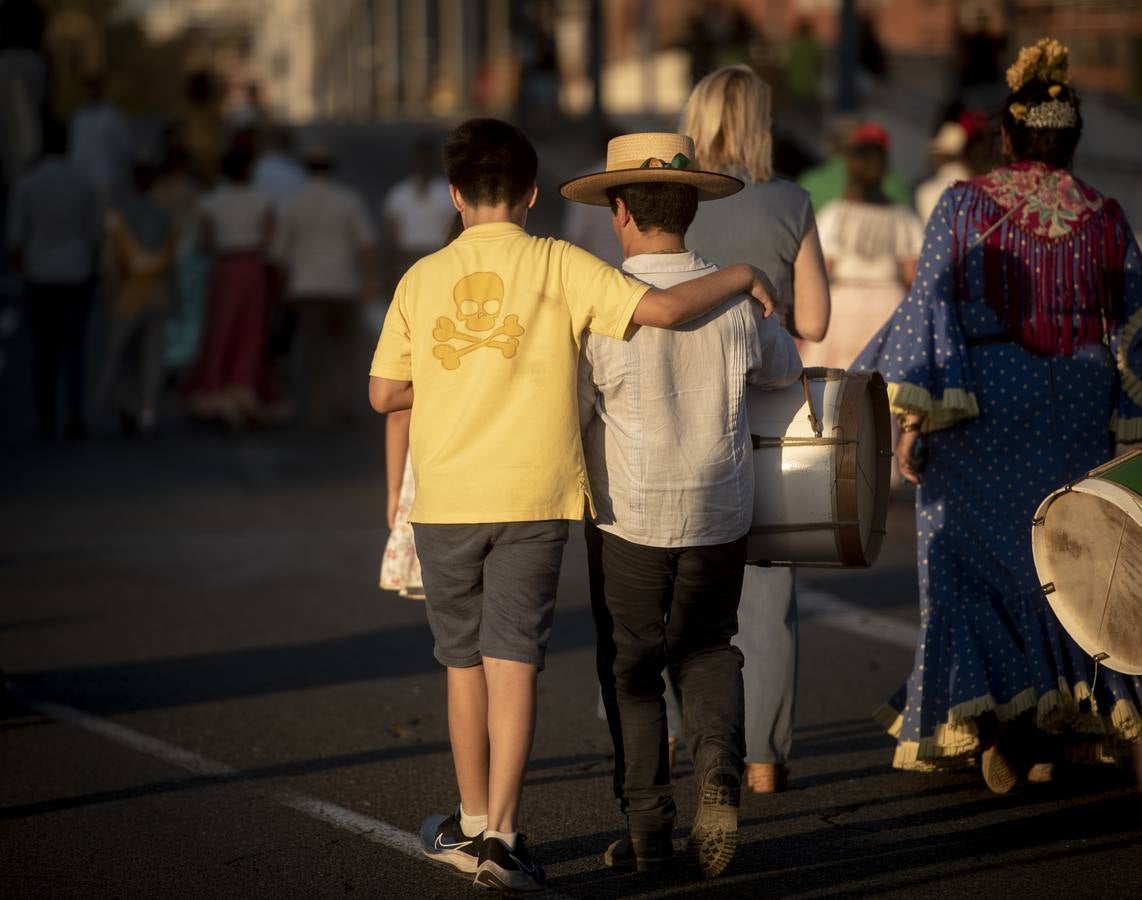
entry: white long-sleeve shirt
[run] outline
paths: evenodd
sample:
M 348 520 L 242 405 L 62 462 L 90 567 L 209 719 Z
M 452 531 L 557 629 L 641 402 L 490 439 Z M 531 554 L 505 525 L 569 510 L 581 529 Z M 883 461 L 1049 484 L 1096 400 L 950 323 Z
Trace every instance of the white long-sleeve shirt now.
M 584 340 L 579 379 L 580 413 L 587 469 L 600 528 L 631 542 L 654 547 L 691 547 L 727 543 L 746 535 L 751 523 L 754 485 L 752 449 L 745 404 L 746 383 L 763 388 L 784 387 L 800 377 L 802 366 L 793 340 L 774 317 L 763 319 L 761 304 L 743 295 L 676 330 L 642 327 L 628 342 L 589 333 Z M 638 255 L 625 260 L 623 270 L 656 287 L 667 288 L 717 270 L 715 266 L 688 252 Z

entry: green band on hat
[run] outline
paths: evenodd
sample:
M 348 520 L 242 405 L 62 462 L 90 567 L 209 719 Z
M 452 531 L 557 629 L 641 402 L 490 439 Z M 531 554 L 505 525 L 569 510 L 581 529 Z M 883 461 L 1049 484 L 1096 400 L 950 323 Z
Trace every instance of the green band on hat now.
M 652 157 L 647 159 L 640 165 L 640 169 L 659 168 L 686 169 L 689 167 L 690 161 L 683 153 L 679 152 L 674 156 L 670 162 Z

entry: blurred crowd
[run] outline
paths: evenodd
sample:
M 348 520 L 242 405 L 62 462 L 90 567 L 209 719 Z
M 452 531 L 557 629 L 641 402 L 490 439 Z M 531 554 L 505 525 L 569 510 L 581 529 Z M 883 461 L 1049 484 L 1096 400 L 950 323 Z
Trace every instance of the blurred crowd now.
M 237 129 L 222 142 L 215 176 L 197 160 L 179 130 L 166 131 L 154 149 L 133 150 L 124 118 L 97 95 L 69 123 L 45 122 L 41 155 L 11 183 L 7 196 L 7 241 L 12 263 L 22 279 L 33 349 L 34 385 L 41 436 L 51 438 L 61 423 L 70 438 L 86 436 L 89 416 L 99 428 L 115 417 L 125 432 L 148 432 L 156 428 L 163 385 L 175 385 L 191 416 L 236 428 L 282 421 L 296 413 L 315 420 L 350 416 L 359 300 L 381 295 L 377 230 L 361 196 L 331 178 L 336 162 L 327 147 L 309 146 L 296 157 L 289 151 L 287 134 L 263 126 Z M 93 397 L 85 396 L 87 329 L 97 305 L 105 321 Z M 56 408 L 62 381 L 64 422 L 59 423 Z
M 91 429 L 146 433 L 157 427 L 161 408 L 235 429 L 299 419 L 306 422 L 345 421 L 353 416 L 362 301 L 384 301 L 410 262 L 440 246 L 456 218 L 433 141 L 417 143 L 407 177 L 374 208 L 336 176 L 337 162 L 330 146 L 295 145 L 294 134 L 270 120 L 256 85 L 243 86 L 223 104 L 218 86 L 205 69 L 186 75 L 181 105 L 165 121 L 140 124 L 112 100 L 105 72 L 83 78 L 83 100 L 65 120 L 50 112 L 48 67 L 42 55 L 44 16 L 35 0 L 5 0 L 0 6 L 0 155 L 8 273 L 21 279 L 40 433 L 81 438 Z M 924 224 L 945 186 L 992 168 L 997 131 L 988 114 L 957 99 L 942 112 L 930 142 L 930 178 L 910 185 L 892 164 L 893 137 L 883 126 L 848 115 L 827 117 L 826 54 L 807 22 L 797 28 L 779 58 L 765 55 L 764 40 L 740 14 L 718 6 L 694 20 L 691 45 L 694 82 L 718 66 L 744 62 L 772 82 L 774 172 L 796 179 L 809 193 L 833 295 L 834 337 L 802 348 L 813 364 L 846 365 L 899 301 L 913 279 Z M 996 82 L 996 38 L 966 35 L 958 95 L 977 105 Z M 568 209 L 561 235 L 616 264 L 618 251 L 604 212 L 574 206 Z M 538 71 L 553 73 L 552 48 L 538 39 L 518 114 L 529 123 L 550 119 L 558 96 Z M 862 94 L 873 90 L 889 67 L 871 22 L 860 19 L 857 76 Z M 822 136 L 825 160 L 816 162 L 805 136 Z
M 378 301 L 412 260 L 440 246 L 455 216 L 432 141 L 417 143 L 408 179 L 397 184 L 375 211 L 356 190 L 337 181 L 335 153 L 317 142 L 297 147 L 292 132 L 269 121 L 253 86 L 225 110 L 208 73 L 194 72 L 187 78 L 183 109 L 163 122 L 142 122 L 126 114 L 110 97 L 104 72 L 84 78 L 84 99 L 66 119 L 49 112 L 47 66 L 41 52 L 44 22 L 37 3 L 3 3 L 0 42 L 3 189 L 0 195 L 5 225 L 5 283 L 22 295 L 21 316 L 31 353 L 31 380 L 40 437 L 82 439 L 92 431 L 146 434 L 156 430 L 162 412 L 237 429 L 299 420 L 310 425 L 349 421 L 353 417 L 362 301 Z

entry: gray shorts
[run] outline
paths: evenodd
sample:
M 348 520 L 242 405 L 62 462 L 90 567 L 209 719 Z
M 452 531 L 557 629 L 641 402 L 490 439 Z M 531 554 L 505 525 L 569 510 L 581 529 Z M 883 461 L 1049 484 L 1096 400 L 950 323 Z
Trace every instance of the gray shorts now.
M 568 537 L 569 522 L 565 520 L 484 524 L 413 524 L 416 549 L 421 565 L 428 619 L 435 641 L 435 657 L 442 665 L 459 668 L 479 665 L 484 657 L 528 663 L 542 669 L 551 629 L 564 546 Z

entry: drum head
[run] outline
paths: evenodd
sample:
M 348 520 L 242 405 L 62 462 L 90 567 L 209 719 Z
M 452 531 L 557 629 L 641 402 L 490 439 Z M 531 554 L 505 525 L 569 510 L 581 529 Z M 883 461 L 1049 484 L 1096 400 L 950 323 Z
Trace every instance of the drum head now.
M 1087 478 L 1066 491 L 1056 492 L 1041 505 L 1032 537 L 1036 569 L 1047 590 L 1047 599 L 1060 623 L 1076 643 L 1093 657 L 1107 654 L 1101 664 L 1128 675 L 1142 675 L 1142 497 L 1126 488 L 1099 478 Z

